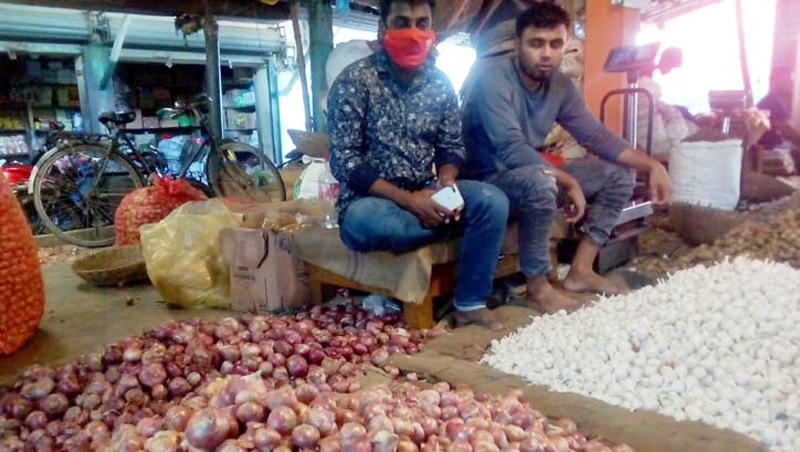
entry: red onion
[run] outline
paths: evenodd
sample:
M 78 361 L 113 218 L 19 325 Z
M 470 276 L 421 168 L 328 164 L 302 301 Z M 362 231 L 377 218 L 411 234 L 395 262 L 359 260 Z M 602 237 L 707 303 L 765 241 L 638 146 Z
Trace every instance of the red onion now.
M 334 413 L 326 409 L 319 407 L 315 407 L 309 411 L 305 422 L 314 427 L 323 435 L 331 434 L 336 429 L 336 419 Z
M 209 450 L 214 448 L 231 435 L 232 426 L 236 421 L 222 410 L 207 409 L 203 409 L 194 414 L 188 421 L 185 431 L 187 441 L 192 445 L 199 448 Z
M 162 424 L 163 422 L 155 418 L 148 417 L 142 419 L 137 423 L 136 428 L 136 433 L 140 436 L 144 438 L 148 438 L 152 437 L 155 433 L 162 429 Z
M 259 345 L 252 343 L 248 343 L 241 346 L 240 351 L 241 349 L 241 355 L 243 359 L 252 358 L 258 357 L 261 352 Z
M 35 404 L 31 401 L 15 395 L 13 395 L 13 399 L 10 403 L 9 409 L 6 410 L 14 419 L 21 420 L 25 419 L 33 410 Z
M 38 400 L 50 394 L 55 388 L 55 383 L 51 377 L 43 377 L 34 382 L 25 384 L 20 391 L 20 395 L 30 400 Z
M 167 373 L 163 365 L 158 362 L 148 364 L 144 365 L 138 376 L 140 381 L 144 386 L 152 388 L 153 387 L 161 384 L 167 379 Z
M 215 452 L 247 452 L 247 448 L 246 450 L 238 441 L 233 439 L 230 439 L 225 441 L 216 448 Z
M 366 440 L 358 440 L 360 441 L 348 442 L 341 442 L 341 452 L 372 452 L 372 446 L 370 442 Z
M 371 360 L 372 364 L 379 367 L 383 367 L 388 361 L 390 354 L 386 348 L 380 348 L 371 353 Z
M 281 383 L 285 383 L 289 381 L 289 377 L 288 370 L 284 367 L 278 367 L 273 370 L 272 378 L 277 382 Z
M 325 352 L 320 348 L 316 348 L 312 347 L 308 354 L 308 361 L 312 364 L 318 365 L 322 363 L 326 356 Z
M 302 448 L 312 448 L 316 446 L 319 441 L 321 436 L 319 431 L 313 426 L 305 424 L 302 424 L 292 429 L 291 440 L 292 445 Z
M 507 438 L 509 442 L 520 442 L 524 440 L 527 436 L 524 430 L 518 426 L 509 424 L 504 427 L 504 431 Z
M 379 430 L 370 435 L 370 440 L 373 452 L 394 452 L 396 451 L 399 439 L 397 435 L 385 430 Z
M 358 342 L 360 343 L 355 343 L 352 348 L 354 354 L 361 356 L 361 355 L 365 355 L 369 353 L 369 349 L 368 346 L 363 343 Z
M 281 340 L 276 340 L 273 346 L 274 352 L 280 355 L 287 356 L 294 354 L 294 350 L 293 346 L 289 343 L 285 341 Z
M 174 406 L 168 410 L 165 416 L 166 425 L 172 430 L 181 432 L 185 429 L 192 412 L 189 408 L 181 406 Z
M 266 428 L 260 428 L 254 432 L 254 441 L 256 446 L 263 451 L 271 450 L 276 447 L 281 443 L 281 434 L 274 429 Z
M 343 445 L 346 443 L 350 443 L 358 441 L 365 439 L 367 433 L 366 429 L 363 425 L 353 422 L 348 422 L 342 426 L 339 432 L 339 438 Z
M 73 396 L 79 393 L 81 388 L 76 378 L 78 377 L 71 376 L 63 379 L 58 382 L 57 387 L 58 392 L 62 393 L 68 396 Z
M 39 408 L 50 416 L 62 415 L 66 410 L 68 408 L 69 402 L 66 396 L 57 393 L 55 394 L 51 394 L 42 399 L 39 403 Z
M 417 446 L 414 442 L 408 441 L 399 441 L 397 445 L 397 452 L 419 452 L 419 450 Z
M 126 348 L 123 354 L 123 361 L 127 363 L 131 363 L 140 362 L 142 355 L 142 348 L 138 345 L 133 345 L 127 348 Z
M 202 377 L 199 372 L 194 372 L 194 371 L 189 373 L 186 377 L 186 379 L 192 386 L 196 386 L 202 381 Z
M 300 355 L 304 355 L 304 356 L 309 354 L 311 350 L 311 346 L 309 344 L 305 343 L 300 343 L 294 346 L 294 353 Z
M 160 431 L 146 441 L 144 447 L 147 452 L 177 452 L 179 449 L 180 439 L 177 433 L 172 431 Z
M 79 406 L 72 406 L 68 408 L 64 414 L 63 419 L 67 421 L 72 421 L 79 425 L 84 425 L 88 422 L 89 418 L 89 413 L 85 411 Z
M 317 388 L 311 385 L 306 384 L 302 384 L 297 386 L 295 392 L 299 401 L 306 404 L 310 404 L 316 399 L 320 392 Z
M 90 440 L 90 444 L 94 447 L 110 439 L 111 435 L 107 425 L 100 421 L 91 421 L 84 427 L 84 431 L 88 436 Z
M 264 410 L 262 406 L 254 402 L 245 402 L 238 406 L 236 410 L 235 416 L 238 421 L 244 424 L 252 421 L 261 422 L 264 420 L 265 416 Z
M 280 389 L 268 392 L 265 397 L 265 404 L 270 410 L 274 410 L 280 407 L 288 407 L 293 409 L 298 405 L 298 400 L 294 391 L 290 387 L 285 387 Z
M 319 452 L 341 452 L 341 447 L 339 442 L 333 435 L 328 437 L 322 438 L 318 445 L 319 447 Z
M 181 377 L 177 377 L 170 380 L 168 384 L 170 394 L 174 397 L 181 397 L 189 393 L 192 389 L 192 385 L 185 379 Z
M 307 375 L 306 380 L 313 385 L 317 385 L 325 383 L 327 379 L 327 375 L 325 370 L 319 367 L 312 367 L 309 371 Z
M 124 396 L 126 402 L 130 404 L 137 405 L 145 405 L 149 400 L 149 398 L 144 392 L 141 388 L 134 388 L 126 392 Z
M 46 425 L 48 420 L 46 414 L 42 411 L 32 411 L 25 419 L 25 423 L 30 429 L 35 430 L 44 428 Z
M 287 370 L 290 376 L 294 378 L 303 377 L 307 374 L 309 368 L 306 359 L 299 355 L 291 355 L 288 359 L 286 364 Z
M 285 355 L 278 353 L 274 353 L 276 354 L 273 354 L 268 357 L 268 361 L 272 364 L 274 368 L 282 367 L 286 365 L 286 359 Z
M 285 341 L 292 345 L 300 344 L 303 339 L 303 335 L 297 331 L 292 329 L 285 331 L 284 336 Z
M 267 419 L 267 426 L 275 430 L 284 435 L 288 435 L 298 423 L 297 416 L 293 410 L 286 406 L 281 406 L 271 411 Z

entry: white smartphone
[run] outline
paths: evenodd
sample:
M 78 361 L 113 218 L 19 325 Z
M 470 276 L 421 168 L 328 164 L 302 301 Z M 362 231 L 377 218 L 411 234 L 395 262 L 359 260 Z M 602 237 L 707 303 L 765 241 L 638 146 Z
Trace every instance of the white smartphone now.
M 441 206 L 451 211 L 456 211 L 464 206 L 464 201 L 456 185 L 444 187 L 432 195 L 432 199 Z

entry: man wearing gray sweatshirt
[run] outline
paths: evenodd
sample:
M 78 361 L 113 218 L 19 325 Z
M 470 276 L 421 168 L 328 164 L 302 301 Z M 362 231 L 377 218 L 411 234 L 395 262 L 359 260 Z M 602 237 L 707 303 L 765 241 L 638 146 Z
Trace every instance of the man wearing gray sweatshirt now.
M 555 212 L 559 188 L 566 196 L 568 222 L 582 221 L 585 236 L 581 241 L 563 288 L 571 292 L 620 293 L 622 288 L 594 272 L 593 265 L 600 248 L 608 239 L 621 211 L 630 199 L 634 188 L 631 168 L 647 174 L 653 201 L 658 204 L 671 202 L 671 189 L 668 174 L 662 165 L 613 134 L 591 115 L 577 89 L 567 77 L 558 71 L 568 36 L 569 14 L 556 4 L 544 2 L 535 4 L 519 16 L 516 23 L 516 54 L 481 71 L 463 108 L 463 127 L 467 149 L 467 173 L 469 177 L 493 183 L 508 195 L 512 212 L 520 218 L 520 266 L 527 278 L 528 298 L 546 312 L 574 309 L 578 304 L 571 294 L 554 289 L 546 279 L 550 269 L 548 249 L 550 227 Z M 552 125 L 557 122 L 582 145 L 600 158 L 579 160 L 556 168 L 537 152 Z M 592 203 L 586 213 L 587 197 Z

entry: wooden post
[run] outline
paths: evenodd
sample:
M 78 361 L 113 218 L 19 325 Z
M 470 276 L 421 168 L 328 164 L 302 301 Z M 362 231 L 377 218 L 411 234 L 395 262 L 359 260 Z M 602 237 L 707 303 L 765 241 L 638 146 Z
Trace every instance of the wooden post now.
M 327 91 L 326 64 L 329 56 L 333 49 L 332 9 L 330 1 L 322 0 L 308 0 L 310 45 L 311 75 L 312 81 L 311 85 L 315 131 L 323 133 L 327 133 L 327 122 L 323 110 L 322 102 Z

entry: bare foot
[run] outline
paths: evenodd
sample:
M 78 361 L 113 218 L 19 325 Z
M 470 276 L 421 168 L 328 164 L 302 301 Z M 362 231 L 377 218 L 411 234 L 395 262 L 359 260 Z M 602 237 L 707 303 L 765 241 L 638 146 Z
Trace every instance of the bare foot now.
M 583 272 L 571 272 L 563 282 L 564 288 L 572 292 L 583 293 L 595 293 L 609 295 L 620 295 L 627 291 L 609 279 L 602 276 L 593 271 Z
M 505 326 L 499 316 L 494 312 L 486 308 L 485 308 L 473 311 L 457 311 L 453 314 L 453 318 L 456 328 L 472 324 L 480 325 L 494 331 L 504 330 Z
M 561 310 L 572 311 L 580 307 L 580 302 L 568 294 L 553 287 L 548 282 L 540 283 L 528 285 L 528 296 L 529 300 L 539 307 L 541 311 L 547 314 L 552 314 Z

